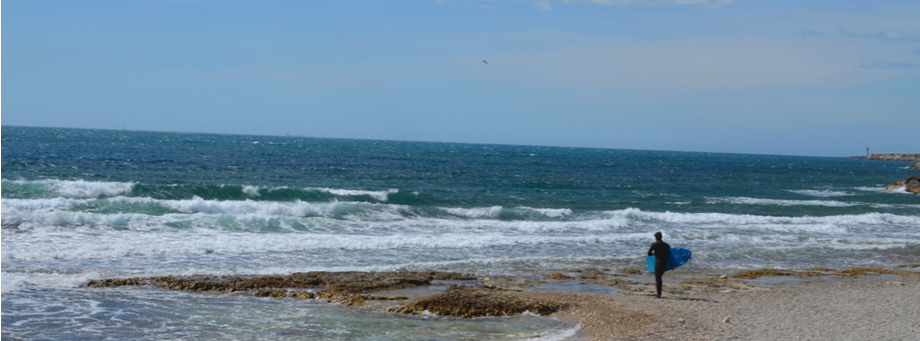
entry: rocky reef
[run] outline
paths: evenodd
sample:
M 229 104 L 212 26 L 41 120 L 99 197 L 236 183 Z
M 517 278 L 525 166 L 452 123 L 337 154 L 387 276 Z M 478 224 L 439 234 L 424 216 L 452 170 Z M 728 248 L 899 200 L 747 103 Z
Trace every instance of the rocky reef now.
M 245 291 L 254 297 L 294 297 L 304 299 L 316 298 L 350 305 L 377 300 L 405 300 L 405 297 L 388 297 L 368 295 L 373 292 L 402 289 L 430 285 L 432 280 L 472 280 L 476 278 L 451 272 L 308 272 L 294 274 L 287 276 L 267 276 L 247 278 L 229 278 L 198 276 L 186 278 L 162 277 L 91 280 L 84 286 L 97 288 L 118 286 L 147 285 L 173 290 L 204 292 L 229 293 Z M 324 289 L 315 292 L 291 289 Z
M 920 161 L 920 154 L 871 154 L 867 157 L 861 157 L 861 159 L 872 160 L 895 161 Z
M 913 165 L 909 166 L 908 165 L 908 169 L 920 169 L 920 162 L 917 163 Z
M 548 315 L 571 308 L 579 309 L 563 295 L 555 295 L 530 288 L 548 283 L 538 278 L 577 285 L 599 285 L 612 287 L 627 295 L 651 296 L 655 294 L 654 283 L 639 282 L 640 278 L 627 276 L 643 274 L 637 269 L 625 269 L 616 273 L 609 269 L 588 268 L 535 274 L 535 278 L 499 277 L 479 278 L 452 272 L 317 272 L 295 273 L 288 276 L 236 277 L 216 277 L 210 276 L 130 278 L 93 280 L 86 283 L 85 287 L 98 288 L 145 285 L 164 289 L 219 294 L 244 294 L 257 297 L 315 299 L 341 304 L 354 308 L 406 314 L 430 314 L 468 318 L 484 316 L 514 316 L 528 311 L 535 314 Z M 798 270 L 768 269 L 747 270 L 729 277 L 687 273 L 681 276 L 694 275 L 675 283 L 664 283 L 664 291 L 671 294 L 694 294 L 710 295 L 762 289 L 746 282 L 764 276 L 770 276 L 860 278 L 876 275 L 920 276 L 920 272 L 870 267 L 857 267 L 840 270 L 813 268 Z M 402 295 L 408 291 L 418 298 L 412 299 Z M 920 264 L 900 266 L 906 268 L 919 268 Z M 415 295 L 420 290 L 428 294 Z
M 920 175 L 916 175 L 907 178 L 885 187 L 884 190 L 895 190 L 904 187 L 908 192 L 916 194 L 920 194 Z
M 478 286 L 454 286 L 449 287 L 447 291 L 439 295 L 421 299 L 403 306 L 388 309 L 389 312 L 408 314 L 421 314 L 426 312 L 437 315 L 467 318 L 483 316 L 515 316 L 528 311 L 534 314 L 547 315 L 568 307 L 567 303 L 561 301 L 544 298 L 532 297 L 518 293 L 501 289 Z

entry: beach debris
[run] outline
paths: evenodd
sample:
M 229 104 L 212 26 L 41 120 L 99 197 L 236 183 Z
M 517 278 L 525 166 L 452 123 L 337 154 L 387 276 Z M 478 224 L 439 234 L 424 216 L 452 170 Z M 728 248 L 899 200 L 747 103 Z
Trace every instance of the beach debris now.
M 425 312 L 436 315 L 469 318 L 484 316 L 517 316 L 525 312 L 541 315 L 548 315 L 565 308 L 570 307 L 568 303 L 546 298 L 534 297 L 515 292 L 481 286 L 467 286 L 451 285 L 444 293 L 434 296 L 420 299 L 403 306 L 387 309 L 388 312 L 407 314 L 421 314 Z
M 727 279 L 727 275 L 722 275 L 721 274 L 720 279 Z
M 731 319 L 730 321 L 730 317 L 725 317 L 727 318 L 723 319 L 722 323 L 725 324 L 726 324 L 730 323 Z
M 685 319 L 681 318 L 680 317 L 677 321 L 678 323 L 683 324 L 686 322 Z

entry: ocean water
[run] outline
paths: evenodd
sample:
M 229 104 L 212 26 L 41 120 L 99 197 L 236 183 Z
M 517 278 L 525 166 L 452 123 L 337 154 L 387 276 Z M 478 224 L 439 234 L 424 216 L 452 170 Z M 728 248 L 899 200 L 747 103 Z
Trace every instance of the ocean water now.
M 668 243 L 694 250 L 693 269 L 730 270 L 770 267 L 784 268 L 878 266 L 920 263 L 920 197 L 901 191 L 882 191 L 882 187 L 916 173 L 905 168 L 911 163 L 834 158 L 466 144 L 14 127 L 2 126 L 2 334 L 4 339 L 204 339 L 512 339 L 524 331 L 560 339 L 577 328 L 555 320 L 532 316 L 466 320 L 360 312 L 321 302 L 172 292 L 149 288 L 88 289 L 79 287 L 89 279 L 147 276 L 288 274 L 301 271 L 454 271 L 479 275 L 510 275 L 588 267 L 641 268 L 654 231 L 662 231 Z

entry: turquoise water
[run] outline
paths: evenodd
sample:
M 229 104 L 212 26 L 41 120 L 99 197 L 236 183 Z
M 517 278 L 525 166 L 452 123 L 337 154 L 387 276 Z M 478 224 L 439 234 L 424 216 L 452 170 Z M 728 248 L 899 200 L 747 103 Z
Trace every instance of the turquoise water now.
M 693 266 L 702 269 L 837 267 L 920 263 L 920 197 L 901 191 L 881 191 L 884 186 L 916 173 L 904 163 L 833 158 L 331 139 L 12 127 L 2 126 L 2 201 L 3 337 L 41 338 L 79 328 L 124 333 L 140 328 L 140 338 L 154 338 L 156 328 L 132 321 L 120 327 L 83 317 L 113 293 L 78 286 L 89 279 L 131 276 L 284 274 L 317 270 L 443 270 L 479 274 L 507 274 L 586 267 L 641 267 L 653 231 L 663 231 L 666 242 L 694 250 Z M 390 339 L 405 338 L 399 330 L 431 328 L 435 339 L 463 339 L 448 326 L 462 321 L 369 315 L 318 304 L 314 309 L 334 311 L 349 322 L 340 328 L 320 318 L 317 324 L 250 325 L 232 333 L 260 338 L 332 337 L 307 331 L 343 330 L 342 339 L 361 339 L 387 328 L 375 324 L 399 326 Z M 166 304 L 151 297 L 168 296 L 170 304 L 195 300 L 194 315 L 222 313 L 225 306 L 259 304 L 257 300 L 221 296 L 197 299 L 143 288 L 117 291 L 124 299 L 112 304 L 142 321 L 149 318 L 177 324 L 177 329 L 163 329 L 167 338 L 226 337 L 206 331 L 222 324 L 245 325 L 241 322 L 204 322 L 178 315 L 162 317 L 146 305 Z M 500 331 L 484 330 L 474 338 L 501 338 L 523 330 L 564 332 L 566 327 L 546 318 L 479 320 L 469 326 L 474 330 L 494 323 Z M 54 293 L 80 303 L 60 309 L 40 297 Z M 58 314 L 74 321 L 62 324 L 50 323 Z M 267 312 L 284 303 L 270 302 L 263 304 Z

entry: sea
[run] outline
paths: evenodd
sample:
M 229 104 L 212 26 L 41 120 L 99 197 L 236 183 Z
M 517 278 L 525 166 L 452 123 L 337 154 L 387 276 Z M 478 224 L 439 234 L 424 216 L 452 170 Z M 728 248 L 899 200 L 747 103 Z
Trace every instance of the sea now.
M 902 190 L 882 191 L 885 186 L 917 173 L 906 163 L 845 158 L 397 141 L 49 128 L 2 126 L 2 336 L 3 340 L 247 339 L 270 340 L 518 340 L 523 332 L 549 340 L 569 337 L 579 326 L 535 315 L 466 319 L 432 316 L 411 316 L 357 310 L 322 301 L 179 292 L 147 287 L 88 288 L 81 286 L 92 279 L 161 276 L 217 275 L 222 276 L 281 275 L 307 271 L 450 271 L 479 276 L 520 276 L 582 268 L 641 269 L 654 232 L 661 231 L 669 244 L 693 250 L 692 270 L 717 273 L 762 268 L 802 269 L 811 267 L 894 266 L 920 263 L 920 197 Z

